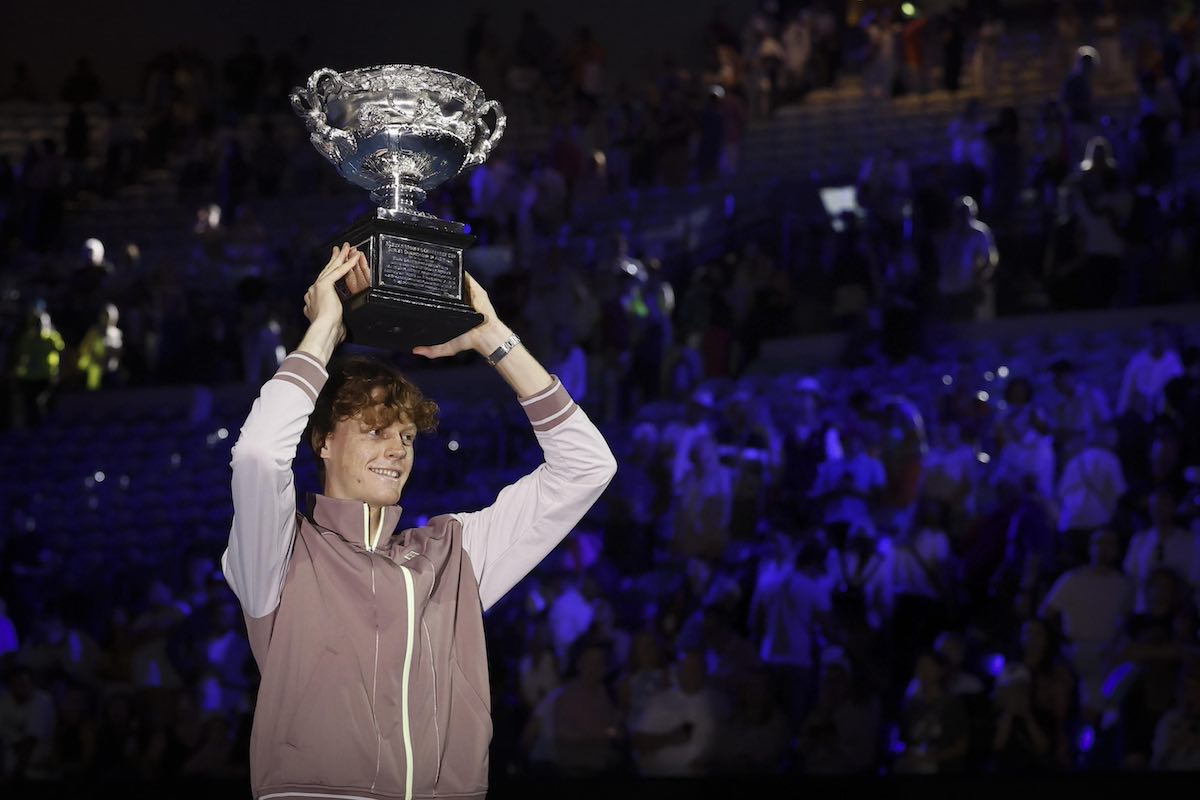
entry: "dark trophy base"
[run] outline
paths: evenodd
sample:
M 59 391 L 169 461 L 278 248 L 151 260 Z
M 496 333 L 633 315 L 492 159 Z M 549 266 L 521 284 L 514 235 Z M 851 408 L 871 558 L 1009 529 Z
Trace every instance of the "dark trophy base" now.
M 349 242 L 367 255 L 371 277 L 370 287 L 352 296 L 343 292 L 344 318 L 350 343 L 383 349 L 409 352 L 416 346 L 441 344 L 482 323 L 484 317 L 472 308 L 463 272 L 462 252 L 476 240 L 460 224 L 416 215 L 391 220 L 373 215 L 359 220 L 331 244 Z

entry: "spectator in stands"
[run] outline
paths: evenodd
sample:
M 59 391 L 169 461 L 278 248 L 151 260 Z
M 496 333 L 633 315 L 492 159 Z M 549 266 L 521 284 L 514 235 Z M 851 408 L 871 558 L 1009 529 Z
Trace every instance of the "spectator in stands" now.
M 49 693 L 36 686 L 32 669 L 25 666 L 14 666 L 8 670 L 6 692 L 0 695 L 0 766 L 4 780 L 18 786 L 39 783 L 57 777 L 54 761 L 54 745 L 56 713 L 53 700 Z
M 564 775 L 583 775 L 601 772 L 614 766 L 617 760 L 616 744 L 620 725 L 619 711 L 610 696 L 605 682 L 611 650 L 609 645 L 601 640 L 584 638 L 578 642 L 574 655 L 575 662 L 570 671 L 571 675 L 557 693 L 554 708 L 554 761 Z
M 1184 583 L 1194 589 L 1200 576 L 1196 573 L 1200 568 L 1200 548 L 1195 534 L 1177 524 L 1176 494 L 1169 486 L 1161 486 L 1150 496 L 1151 527 L 1135 534 L 1129 543 L 1124 562 L 1124 571 L 1135 582 L 1137 591 L 1136 610 L 1144 613 L 1148 607 L 1148 581 L 1156 568 L 1165 567 L 1172 569 Z
M 1068 359 L 1062 358 L 1051 363 L 1050 367 L 1057 395 L 1050 405 L 1050 421 L 1056 436 L 1061 442 L 1077 435 L 1088 436 L 1112 420 L 1111 404 L 1101 390 L 1080 380 L 1078 365 Z
M 802 725 L 799 744 L 805 772 L 809 774 L 863 774 L 871 770 L 876 760 L 878 734 L 881 718 L 880 698 L 863 691 L 855 685 L 850 659 L 841 647 L 828 647 L 821 653 L 819 686 L 814 707 Z
M 860 529 L 873 530 L 872 514 L 886 485 L 886 473 L 882 464 L 868 449 L 868 431 L 852 427 L 843 434 L 842 439 L 845 445 L 845 457 L 828 459 L 820 465 L 812 491 L 813 497 L 821 503 L 823 508 L 822 520 L 827 523 L 843 522 Z
M 1090 564 L 1067 571 L 1052 587 L 1042 606 L 1042 615 L 1061 628 L 1065 640 L 1070 661 L 1079 679 L 1080 705 L 1085 718 L 1092 723 L 1098 722 L 1105 705 L 1104 683 L 1112 666 L 1111 655 L 1128 616 L 1133 611 L 1134 582 L 1116 566 L 1120 554 L 1118 537 L 1111 529 L 1101 528 L 1094 533 L 1090 542 Z
M 918 683 L 916 694 L 905 699 L 901 734 L 905 749 L 895 765 L 896 772 L 925 774 L 958 772 L 962 769 L 969 745 L 969 722 L 965 706 L 959 697 L 949 692 L 946 685 L 946 663 L 944 657 L 933 651 L 926 651 L 917 656 L 914 680 Z
M 1125 187 L 1108 141 L 1101 137 L 1093 137 L 1087 144 L 1086 154 L 1077 171 L 1061 186 L 1062 218 L 1073 220 L 1077 230 L 1079 256 L 1074 262 L 1064 265 L 1058 278 L 1057 304 L 1065 308 L 1104 308 L 1111 304 L 1122 279 L 1126 249 L 1124 231 L 1132 206 L 1132 197 Z
M 78 348 L 79 354 L 76 367 L 84 376 L 85 387 L 92 392 L 106 385 L 119 385 L 121 378 L 121 358 L 123 347 L 123 332 L 118 326 L 119 312 L 115 304 L 107 303 L 103 308 L 96 323 L 89 328 Z
M 995 698 L 998 714 L 992 746 L 994 753 L 994 766 L 997 771 L 1023 773 L 1048 770 L 1052 767 L 1051 734 L 1055 720 L 1043 709 L 1035 709 L 1032 696 L 1032 683 L 1029 669 L 1021 663 L 1006 664 L 996 683 Z
M 1103 0 L 1099 13 L 1092 18 L 1092 31 L 1099 63 L 1098 77 L 1101 82 L 1111 87 L 1127 81 L 1126 66 L 1122 51 L 1121 38 L 1121 22 L 1114 0 Z
M 1072 123 L 1086 128 L 1094 123 L 1095 117 L 1093 90 L 1093 79 L 1096 63 L 1099 57 L 1095 49 L 1089 46 L 1084 46 L 1077 49 L 1074 68 L 1063 84 L 1060 97 L 1060 101 L 1065 108 L 1068 120 Z
M 778 774 L 788 745 L 788 720 L 770 689 L 771 683 L 767 674 L 760 670 L 751 673 L 744 681 L 730 718 L 721 728 L 713 755 L 713 771 L 727 773 L 769 775 Z
M 634 635 L 630 655 L 617 681 L 616 693 L 618 706 L 626 728 L 631 729 L 634 723 L 642 716 L 655 694 L 669 686 L 669 674 L 663 662 L 662 646 L 660 640 L 652 630 L 644 629 Z
M 1177 350 L 1171 343 L 1170 330 L 1165 322 L 1155 321 L 1150 325 L 1148 346 L 1135 353 L 1125 367 L 1116 405 L 1117 415 L 1129 414 L 1148 422 L 1163 409 L 1163 390 L 1170 381 L 1183 373 L 1183 366 Z
M 995 315 L 994 274 L 1000 259 L 990 228 L 978 218 L 978 208 L 972 197 L 962 197 L 955 201 L 951 226 L 942 236 L 938 248 L 939 279 L 938 288 L 942 318 L 948 321 L 964 321 L 990 319 Z
M 1073 566 L 1083 563 L 1087 548 L 1085 544 L 1090 538 L 1092 530 L 1109 525 L 1114 518 L 1118 503 L 1127 488 L 1120 462 L 1113 450 L 1115 443 L 1115 431 L 1106 426 L 1099 429 L 1091 436 L 1079 433 L 1064 438 L 1062 460 L 1065 464 L 1057 484 L 1058 518 L 1058 529 L 1063 539 L 1061 544 L 1067 557 L 1064 563 Z
M 1200 768 L 1200 661 L 1193 656 L 1184 668 L 1179 684 L 1177 705 L 1163 716 L 1156 729 L 1151 764 L 1154 769 L 1165 770 L 1195 771 Z
M 1025 620 L 1021 628 L 1019 661 L 1029 670 L 1031 676 L 1034 713 L 1052 722 L 1050 733 L 1052 762 L 1057 769 L 1068 769 L 1072 763 L 1072 728 L 1077 706 L 1076 683 L 1075 678 L 1060 651 L 1057 633 L 1049 623 L 1039 617 Z
M 927 40 L 929 33 L 929 19 L 912 5 L 911 10 L 901 9 L 907 18 L 902 22 L 901 33 L 904 73 L 903 78 L 906 92 L 924 95 L 930 90 L 929 68 L 926 60 Z
M 889 8 L 866 14 L 863 20 L 866 29 L 867 51 L 864 57 L 863 76 L 863 88 L 867 97 L 874 100 L 889 99 L 893 93 L 897 70 L 896 33 Z
M 675 663 L 670 686 L 652 695 L 642 716 L 631 725 L 631 737 L 633 752 L 640 773 L 649 776 L 695 776 L 707 773 L 718 742 L 722 705 L 718 696 L 708 687 L 704 654 L 699 651 L 679 652 Z
M 966 36 L 966 24 L 963 12 L 956 6 L 946 12 L 941 20 L 942 60 L 943 85 L 946 90 L 955 93 L 959 90 Z
M 986 11 L 976 35 L 975 50 L 973 56 L 973 89 L 981 96 L 986 98 L 994 96 L 998 88 L 1001 72 L 1000 65 L 1001 43 L 1005 33 L 1005 24 L 993 11 Z
M 1145 612 L 1132 615 L 1127 623 L 1122 647 L 1117 652 L 1123 662 L 1109 678 L 1113 694 L 1119 699 L 1122 766 L 1129 768 L 1145 768 L 1150 762 L 1155 729 L 1160 719 L 1174 704 L 1182 660 L 1196 645 L 1195 615 L 1183 581 L 1168 567 L 1158 567 L 1147 580 L 1147 608 Z

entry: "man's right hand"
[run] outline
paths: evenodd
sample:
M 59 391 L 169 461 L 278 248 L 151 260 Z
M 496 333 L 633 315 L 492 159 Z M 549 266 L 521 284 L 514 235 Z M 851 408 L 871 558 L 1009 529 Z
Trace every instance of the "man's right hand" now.
M 365 265 L 365 255 L 358 251 L 348 243 L 334 248 L 330 259 L 305 294 L 304 315 L 313 324 L 322 323 L 338 327 L 343 338 L 345 331 L 342 322 L 342 303 L 336 288 L 336 282 L 346 277 L 348 288 L 354 293 L 351 285 L 360 282 Z
M 346 332 L 342 316 L 343 310 L 342 301 L 336 289 L 336 283 L 345 277 L 352 294 L 369 284 L 368 270 L 365 255 L 346 242 L 341 246 L 334 248 L 330 259 L 305 294 L 304 314 L 311 324 L 298 349 L 303 350 L 327 362 L 336 346 L 344 340 Z

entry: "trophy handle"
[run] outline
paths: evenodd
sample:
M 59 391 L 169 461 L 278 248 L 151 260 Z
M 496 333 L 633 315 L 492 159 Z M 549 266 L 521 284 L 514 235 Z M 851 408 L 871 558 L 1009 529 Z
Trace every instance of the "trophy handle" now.
M 473 148 L 468 155 L 463 165 L 463 169 L 481 164 L 487 159 L 491 151 L 503 135 L 506 128 L 507 118 L 500 103 L 495 100 L 488 100 L 479 107 L 478 124 L 481 135 L 477 137 Z M 490 111 L 494 111 L 496 116 L 496 124 L 489 134 L 483 118 Z
M 318 90 L 323 79 L 333 80 L 339 89 L 346 85 L 340 73 L 328 68 L 317 69 L 309 78 L 306 88 L 295 87 L 289 96 L 293 111 L 305 119 L 310 134 L 310 138 L 315 148 L 334 164 L 339 165 L 356 151 L 356 143 L 354 137 L 348 132 L 328 124 L 324 97 Z

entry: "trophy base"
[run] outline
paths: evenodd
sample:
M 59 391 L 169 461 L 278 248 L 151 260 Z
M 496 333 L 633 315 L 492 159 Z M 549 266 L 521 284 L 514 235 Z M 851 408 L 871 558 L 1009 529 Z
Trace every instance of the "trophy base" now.
M 344 316 L 349 342 L 386 350 L 409 352 L 415 347 L 441 344 L 482 323 L 484 318 L 471 306 L 468 287 L 463 274 L 463 251 L 475 241 L 460 223 L 411 215 L 394 218 L 373 214 L 357 221 L 332 244 L 348 241 L 366 254 L 370 266 L 371 286 L 354 295 L 348 295 L 342 286 Z

